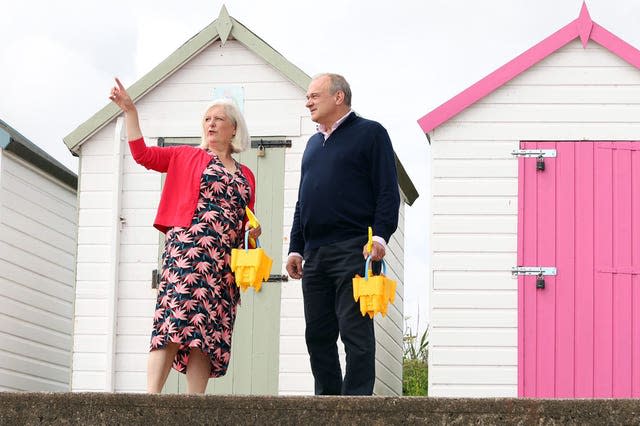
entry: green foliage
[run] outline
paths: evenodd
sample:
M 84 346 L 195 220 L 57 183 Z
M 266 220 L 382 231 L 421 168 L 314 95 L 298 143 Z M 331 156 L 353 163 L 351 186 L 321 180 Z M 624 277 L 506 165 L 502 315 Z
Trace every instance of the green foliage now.
M 418 360 L 404 360 L 403 363 L 403 391 L 402 389 L 403 396 L 427 396 L 428 392 L 428 366 L 424 361 Z
M 411 327 L 407 327 L 405 333 L 403 340 L 404 351 L 403 360 L 403 396 L 426 396 L 428 392 L 428 328 L 424 331 L 419 340 L 417 335 L 413 333 Z
M 403 337 L 404 354 L 403 359 L 408 360 L 421 360 L 427 363 L 428 359 L 428 327 L 423 333 L 418 342 L 417 335 L 413 334 L 412 329 L 408 326 Z

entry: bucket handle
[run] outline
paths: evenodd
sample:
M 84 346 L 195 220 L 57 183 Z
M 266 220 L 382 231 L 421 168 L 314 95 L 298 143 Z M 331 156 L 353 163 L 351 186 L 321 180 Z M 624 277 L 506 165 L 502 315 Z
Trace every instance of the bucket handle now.
M 244 245 L 245 251 L 248 251 L 249 249 L 248 241 L 250 229 L 245 232 Z M 256 243 L 256 248 L 260 248 L 261 246 L 258 238 L 255 239 Z
M 368 256 L 365 263 L 365 272 L 364 277 L 365 275 L 365 281 L 368 281 L 369 275 L 369 268 L 371 261 L 371 256 Z M 383 258 L 380 261 L 382 266 L 381 269 L 381 273 L 386 276 L 386 264 Z

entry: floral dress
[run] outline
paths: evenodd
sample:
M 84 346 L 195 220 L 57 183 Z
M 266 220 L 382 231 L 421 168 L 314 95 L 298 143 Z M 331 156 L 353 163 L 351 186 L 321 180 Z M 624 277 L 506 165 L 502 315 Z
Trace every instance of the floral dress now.
M 210 358 L 210 377 L 219 377 L 225 374 L 229 363 L 232 333 L 240 294 L 230 267 L 231 249 L 239 246 L 243 239 L 242 226 L 246 207 L 251 196 L 251 188 L 236 161 L 236 173 L 229 172 L 215 154 L 209 153 L 213 157 L 201 176 L 199 201 L 189 228 L 173 227 L 166 234 L 162 273 L 159 287 L 151 340 L 151 350 L 163 348 L 170 342 L 181 345 L 172 365 L 179 372 L 186 373 L 190 348 L 198 348 Z

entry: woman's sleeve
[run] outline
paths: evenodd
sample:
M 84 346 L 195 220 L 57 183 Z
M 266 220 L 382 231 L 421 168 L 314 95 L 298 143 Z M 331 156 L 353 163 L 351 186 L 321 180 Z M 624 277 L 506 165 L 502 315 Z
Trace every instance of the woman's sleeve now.
M 160 172 L 165 172 L 167 171 L 172 157 L 175 151 L 174 147 L 150 147 L 146 145 L 143 137 L 135 140 L 129 141 L 129 145 L 132 156 L 137 163 L 147 168 Z
M 249 184 L 251 194 L 250 199 L 248 205 L 249 209 L 253 212 L 255 212 L 255 187 L 256 189 L 255 181 L 255 177 L 250 169 L 246 165 L 241 165 L 241 171 L 247 180 Z M 245 215 L 242 225 L 243 233 L 249 218 Z M 250 243 L 250 248 L 255 248 L 253 244 Z
M 246 165 L 241 165 L 241 170 L 248 182 L 250 187 L 251 194 L 248 206 L 255 213 L 255 204 L 256 190 L 255 177 L 250 169 Z

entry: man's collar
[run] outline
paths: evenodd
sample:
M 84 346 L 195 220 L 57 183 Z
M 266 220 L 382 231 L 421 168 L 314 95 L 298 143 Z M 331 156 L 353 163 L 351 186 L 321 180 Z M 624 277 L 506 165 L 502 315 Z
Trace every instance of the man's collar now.
M 325 126 L 321 124 L 318 124 L 317 129 L 317 130 L 325 136 L 325 139 L 343 123 L 353 111 L 352 109 L 349 109 L 349 111 L 332 125 L 331 129 L 327 130 Z

